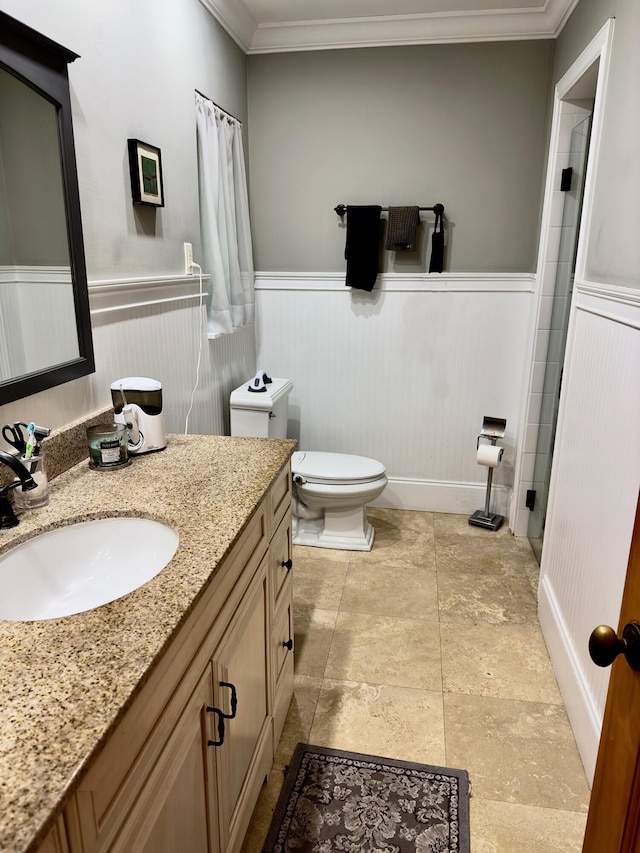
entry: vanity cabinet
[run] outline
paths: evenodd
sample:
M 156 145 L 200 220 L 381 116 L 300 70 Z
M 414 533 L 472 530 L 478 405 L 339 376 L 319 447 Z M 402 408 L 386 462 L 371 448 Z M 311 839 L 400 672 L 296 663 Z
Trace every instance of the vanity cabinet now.
M 270 769 L 293 689 L 291 598 L 290 470 L 286 465 L 198 602 L 77 788 L 65 811 L 70 853 L 172 853 L 184 849 L 192 853 L 235 853 L 239 851 L 262 785 Z

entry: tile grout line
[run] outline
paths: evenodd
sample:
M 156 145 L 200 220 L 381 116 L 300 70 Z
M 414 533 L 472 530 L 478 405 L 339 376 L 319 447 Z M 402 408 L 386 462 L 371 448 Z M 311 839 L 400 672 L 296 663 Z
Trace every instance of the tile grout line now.
M 445 762 L 445 766 L 450 766 L 449 750 L 447 732 L 447 718 L 445 702 L 445 681 L 442 630 L 442 616 L 440 604 L 440 587 L 438 563 L 438 549 L 436 529 L 436 518 L 435 513 L 432 515 L 433 531 L 434 565 L 436 577 L 436 591 L 438 622 L 438 627 L 440 643 L 440 657 L 442 688 L 441 698 L 442 708 L 443 733 Z

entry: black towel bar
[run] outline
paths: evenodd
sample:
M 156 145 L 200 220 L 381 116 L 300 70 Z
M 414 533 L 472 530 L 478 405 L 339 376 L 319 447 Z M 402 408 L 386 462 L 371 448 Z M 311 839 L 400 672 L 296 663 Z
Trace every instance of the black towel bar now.
M 444 213 L 444 205 L 437 203 L 433 206 L 427 207 L 419 207 L 419 211 L 432 211 L 440 215 Z M 348 208 L 343 204 L 338 204 L 334 209 L 337 215 L 344 216 Z M 382 207 L 382 211 L 388 211 L 390 207 Z

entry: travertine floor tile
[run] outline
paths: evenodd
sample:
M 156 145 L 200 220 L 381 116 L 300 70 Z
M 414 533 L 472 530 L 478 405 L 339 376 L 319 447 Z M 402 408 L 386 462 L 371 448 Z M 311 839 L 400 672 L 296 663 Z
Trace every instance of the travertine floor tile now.
M 246 835 L 240 853 L 260 853 L 263 847 L 284 780 L 284 771 L 279 768 L 275 768 L 270 772 L 267 783 L 262 788 Z
M 434 569 L 434 538 L 431 514 L 409 511 L 368 508 L 368 516 L 376 532 L 373 548 L 370 552 L 352 552 L 352 562 L 369 564 L 382 562 L 399 563 L 420 568 Z
M 376 528 L 377 535 L 382 537 L 404 535 L 410 531 L 427 534 L 433 539 L 434 527 L 434 514 L 429 512 L 397 509 L 390 509 L 378 507 L 367 507 L 367 514 L 370 521 Z
M 522 566 L 520 558 L 502 554 L 490 555 L 481 551 L 471 557 L 466 549 L 457 548 L 461 553 L 448 554 L 436 558 L 437 567 L 440 616 L 443 621 L 466 622 L 479 620 L 495 624 L 514 623 L 526 623 L 537 625 L 537 601 Z
M 492 531 L 468 524 L 468 516 L 456 514 L 433 513 L 433 521 L 435 538 L 437 546 L 455 545 L 461 541 L 466 542 L 469 548 L 486 547 L 512 548 L 523 553 L 532 551 L 527 539 L 514 537 L 506 523 L 496 531 Z
M 442 690 L 439 626 L 434 622 L 378 616 L 340 611 L 337 620 L 325 673 L 327 678 L 411 687 L 429 690 Z
M 303 563 L 318 561 L 319 557 L 336 562 L 349 562 L 353 552 L 349 551 L 306 546 L 293 545 L 293 555 L 294 565 L 299 565 Z
M 440 625 L 444 691 L 527 701 L 563 704 L 541 631 L 537 626 L 509 624 L 497 625 L 482 623 L 444 623 Z
M 338 561 L 324 557 L 322 553 L 325 549 L 313 549 L 320 554 L 315 560 L 307 559 L 295 562 L 293 571 L 294 599 L 297 605 L 303 605 L 326 610 L 339 610 L 341 599 L 349 563 L 344 561 Z
M 298 742 L 309 743 L 311 730 L 322 685 L 322 679 L 295 675 L 294 693 L 274 759 L 274 767 L 285 768 L 290 762 L 293 753 Z
M 479 798 L 579 811 L 588 809 L 589 790 L 570 726 L 563 706 L 445 693 L 444 698 L 447 765 L 467 768 L 471 779 L 473 794 Z
M 407 567 L 400 563 L 352 563 L 349 568 L 344 586 L 340 609 L 352 612 L 375 614 L 395 617 L 438 621 L 438 602 L 436 571 Z
M 282 783 L 284 769 L 298 741 L 413 761 L 468 769 L 472 783 L 471 816 L 471 853 L 568 853 L 581 850 L 589 793 L 587 783 L 541 635 L 537 615 L 538 565 L 527 540 L 514 538 L 506 526 L 494 533 L 468 525 L 468 516 L 369 508 L 368 514 L 377 534 L 372 552 L 352 552 L 294 546 L 296 690 L 267 785 L 263 789 L 242 853 L 260 853 Z
M 372 684 L 324 679 L 310 736 L 312 744 L 442 766 L 445 760 L 442 696 L 437 692 Z
M 294 636 L 295 674 L 300 675 L 323 677 L 331 645 L 337 617 L 337 611 L 321 610 L 306 606 L 296 606 L 294 601 Z
M 570 811 L 486 800 L 472 797 L 470 810 L 471 820 L 471 853 L 534 853 L 570 853 L 581 851 L 587 814 Z

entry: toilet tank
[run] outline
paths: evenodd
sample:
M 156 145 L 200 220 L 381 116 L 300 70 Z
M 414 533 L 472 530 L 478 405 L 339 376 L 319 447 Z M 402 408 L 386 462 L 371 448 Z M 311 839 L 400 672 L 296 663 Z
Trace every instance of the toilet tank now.
M 243 437 L 287 438 L 288 399 L 293 387 L 292 380 L 273 378 L 271 383 L 266 386 L 267 390 L 263 392 L 253 392 L 248 390 L 250 379 L 231 392 L 230 397 L 230 408 L 231 436 Z

